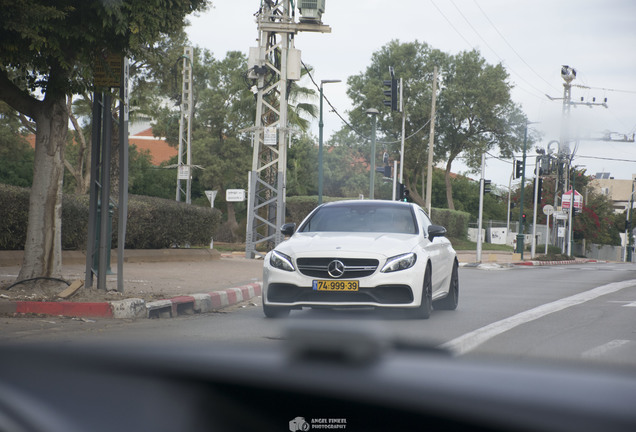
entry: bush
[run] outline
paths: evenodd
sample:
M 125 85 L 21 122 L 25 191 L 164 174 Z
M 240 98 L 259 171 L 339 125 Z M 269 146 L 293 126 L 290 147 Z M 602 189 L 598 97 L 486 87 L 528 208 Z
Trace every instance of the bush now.
M 460 239 L 467 239 L 468 225 L 470 217 L 470 213 L 466 212 L 446 209 L 432 208 L 431 211 L 431 219 L 434 224 L 443 226 L 447 229 L 448 237 Z
M 561 252 L 557 253 L 550 252 L 546 255 L 535 256 L 537 257 L 533 258 L 538 261 L 570 261 L 575 259 L 574 257 L 560 253 Z
M 83 195 L 63 194 L 62 211 L 62 249 L 67 250 L 81 250 L 86 248 L 87 240 L 87 228 L 89 212 L 89 195 Z
M 26 241 L 26 230 L 28 214 L 29 200 L 29 189 L 1 184 L 0 185 L 0 250 L 22 250 Z
M 195 245 L 208 245 L 221 219 L 219 210 L 206 207 L 201 207 L 165 199 L 142 196 L 130 196 L 128 207 L 128 220 L 126 236 L 126 248 L 135 249 L 158 249 L 172 247 L 183 247 Z
M 206 207 L 201 207 L 159 198 L 130 195 L 128 205 L 128 217 L 125 247 L 131 249 L 176 247 L 190 245 L 208 245 L 221 219 L 219 210 Z M 29 202 L 29 189 L 0 184 L 0 250 L 23 250 L 25 245 Z M 62 248 L 66 250 L 77 250 L 86 249 L 89 206 L 89 196 L 67 194 L 62 197 Z M 117 244 L 117 209 L 113 209 L 112 247 Z

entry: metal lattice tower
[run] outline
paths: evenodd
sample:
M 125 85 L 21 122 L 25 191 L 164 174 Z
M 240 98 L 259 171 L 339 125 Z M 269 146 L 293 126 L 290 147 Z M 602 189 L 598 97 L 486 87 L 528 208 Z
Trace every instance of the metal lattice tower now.
M 261 2 L 261 7 L 257 15 L 258 37 L 258 47 L 250 49 L 250 69 L 247 76 L 255 82 L 253 89 L 256 94 L 256 114 L 252 137 L 253 145 L 252 169 L 249 174 L 248 208 L 246 238 L 246 258 L 252 258 L 263 253 L 257 252 L 257 246 L 264 244 L 268 250 L 284 239 L 278 228 L 284 223 L 285 213 L 287 142 L 289 127 L 287 123 L 288 95 L 288 81 L 300 79 L 300 52 L 293 47 L 294 35 L 300 31 L 330 32 L 330 28 L 315 20 L 295 22 L 295 13 L 289 0 L 270 0 Z
M 193 47 L 184 47 L 182 81 L 181 112 L 179 127 L 179 136 L 178 157 L 177 176 L 176 201 L 181 201 L 181 195 L 183 191 L 181 184 L 182 179 L 186 181 L 185 202 L 191 204 L 191 188 L 192 172 L 191 149 L 192 114 L 193 110 L 193 92 L 192 83 Z M 184 159 L 187 161 L 184 165 Z

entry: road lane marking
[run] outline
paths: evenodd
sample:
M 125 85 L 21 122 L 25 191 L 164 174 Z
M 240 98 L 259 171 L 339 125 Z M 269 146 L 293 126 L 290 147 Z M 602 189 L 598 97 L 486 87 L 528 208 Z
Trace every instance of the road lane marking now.
M 610 301 L 610 303 L 617 303 L 622 304 L 623 307 L 636 307 L 636 301 Z
M 570 307 L 575 306 L 608 294 L 636 285 L 636 279 L 608 284 L 568 297 L 549 303 L 545 304 L 493 323 L 458 337 L 441 345 L 440 348 L 449 350 L 456 355 L 462 355 L 473 350 L 489 340 L 503 333 L 516 327 Z
M 621 347 L 631 342 L 630 340 L 613 340 L 609 342 L 586 351 L 581 354 L 582 358 L 587 358 L 589 359 L 602 357 L 609 352 L 613 350 Z

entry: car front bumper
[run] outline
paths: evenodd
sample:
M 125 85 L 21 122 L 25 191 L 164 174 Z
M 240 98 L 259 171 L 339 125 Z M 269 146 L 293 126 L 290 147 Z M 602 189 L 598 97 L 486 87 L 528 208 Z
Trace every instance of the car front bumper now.
M 311 277 L 302 274 L 297 270 L 292 272 L 282 270 L 272 267 L 266 263 L 263 276 L 263 301 L 265 305 L 295 308 L 310 307 L 396 307 L 403 308 L 416 307 L 420 305 L 425 268 L 417 264 L 409 269 L 388 273 L 381 273 L 379 268 L 371 275 L 358 278 L 359 286 L 358 291 L 318 291 L 313 289 L 313 281 L 325 278 Z

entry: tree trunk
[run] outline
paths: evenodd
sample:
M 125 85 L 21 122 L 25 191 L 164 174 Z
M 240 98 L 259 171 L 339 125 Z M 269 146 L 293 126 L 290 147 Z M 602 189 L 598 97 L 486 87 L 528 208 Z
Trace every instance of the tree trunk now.
M 22 266 L 17 280 L 22 280 L 37 277 L 58 277 L 61 273 L 61 230 L 62 190 L 64 167 L 64 150 L 68 128 L 68 112 L 66 106 L 66 97 L 62 96 L 51 102 L 38 107 L 35 120 L 37 125 L 35 149 L 34 170 L 34 176 L 30 196 L 27 235 Z
M 445 173 L 446 193 L 448 208 L 451 210 L 455 210 L 454 205 L 452 193 L 452 186 L 450 176 L 452 160 L 450 158 L 447 163 Z
M 236 219 L 236 214 L 233 202 L 227 202 L 227 227 L 231 234 L 232 242 L 236 241 L 237 236 L 235 232 L 238 227 L 238 223 Z

